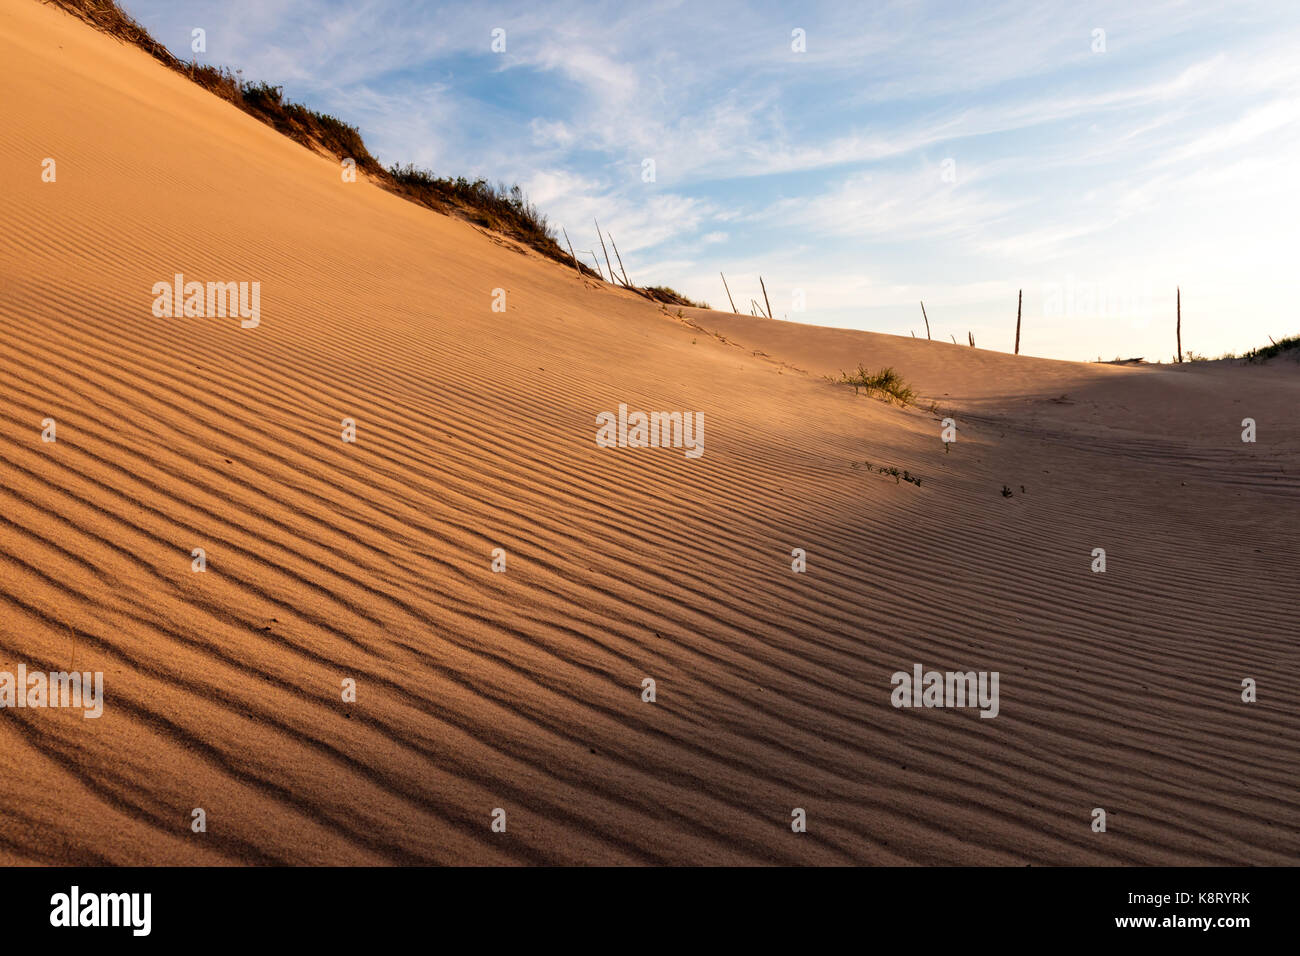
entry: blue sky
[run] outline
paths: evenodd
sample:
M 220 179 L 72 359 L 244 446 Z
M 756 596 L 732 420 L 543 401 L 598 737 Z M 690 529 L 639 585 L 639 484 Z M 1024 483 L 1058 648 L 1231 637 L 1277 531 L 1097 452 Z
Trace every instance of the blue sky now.
M 439 173 L 517 182 L 581 250 L 597 247 L 593 216 L 615 236 L 633 282 L 666 285 L 726 310 L 720 269 L 745 313 L 763 275 L 777 319 L 924 336 L 919 300 L 924 300 L 935 337 L 1011 351 L 1018 289 L 1024 289 L 1023 353 L 1077 359 L 1172 356 L 1175 286 L 1183 286 L 1183 349 L 1216 355 L 1300 332 L 1295 284 L 1300 191 L 1300 2 L 865 2 L 829 4 L 641 3 L 424 3 L 411 0 L 126 0 L 125 8 L 178 55 L 189 59 L 192 27 L 206 30 L 205 62 L 242 67 L 245 77 L 283 85 L 287 96 L 355 123 L 381 162 L 413 161 Z M 491 50 L 497 28 L 505 31 L 505 52 Z

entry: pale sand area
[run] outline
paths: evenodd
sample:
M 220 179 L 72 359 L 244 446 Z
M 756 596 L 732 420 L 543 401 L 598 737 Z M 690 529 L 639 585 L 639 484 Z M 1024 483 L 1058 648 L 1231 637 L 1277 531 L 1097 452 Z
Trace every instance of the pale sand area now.
M 1261 368 L 1124 368 L 1044 360 L 909 339 L 657 306 L 361 182 L 131 49 L 52 8 L 10 0 L 0 13 L 0 666 L 104 671 L 104 717 L 49 709 L 0 711 L 0 858 L 7 862 L 136 863 L 1294 864 L 1300 857 L 1300 662 L 1295 601 L 1300 563 L 1300 375 L 1293 363 Z M 618 407 L 704 412 L 706 453 L 596 447 L 595 414 Z M 892 708 L 890 674 L 918 663 L 932 669 L 1000 671 L 1000 711 Z M 220 318 L 154 318 L 151 287 L 178 272 L 198 281 L 260 281 L 261 326 Z M 919 407 L 890 406 L 823 379 L 858 364 L 896 367 L 924 398 Z M 958 419 L 959 440 L 946 455 L 931 401 Z M 921 487 L 866 472 L 863 461 L 921 475 Z M 808 573 L 791 573 L 791 549 L 807 549 Z M 1109 811 L 1107 834 L 1090 830 L 1093 807 Z M 42 158 L 57 159 L 57 183 L 40 182 Z M 206 548 L 209 571 L 191 573 L 192 548 Z M 209 832 L 190 832 L 192 808 L 205 808 Z M 343 417 L 357 420 L 357 444 L 339 440 Z M 1240 701 L 1245 677 L 1259 681 L 1258 703 Z M 1258 443 L 1240 441 L 1245 416 L 1258 421 Z M 794 807 L 807 810 L 808 832 L 790 832 Z M 357 703 L 339 700 L 344 678 L 358 681 Z M 508 572 L 490 571 L 495 547 L 507 549 Z M 507 833 L 488 828 L 495 807 L 507 810 Z M 1107 549 L 1107 573 L 1089 570 L 1096 547 Z M 57 443 L 40 441 L 44 418 L 57 420 Z M 507 313 L 490 311 L 494 288 L 507 291 Z M 643 678 L 657 681 L 657 702 L 641 702 Z

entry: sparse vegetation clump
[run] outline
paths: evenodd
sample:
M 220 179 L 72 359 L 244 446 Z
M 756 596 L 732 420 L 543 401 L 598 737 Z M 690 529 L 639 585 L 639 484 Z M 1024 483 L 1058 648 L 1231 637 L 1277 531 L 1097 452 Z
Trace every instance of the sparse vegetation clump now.
M 492 184 L 481 178 L 470 181 L 463 177 L 454 179 L 437 177 L 433 172 L 408 163 L 404 166 L 395 164 L 386 171 L 395 186 L 394 191 L 431 208 L 452 208 L 468 220 L 493 231 L 514 237 L 545 252 L 550 246 L 558 254 L 550 256 L 561 261 L 567 260 L 554 240 L 547 218 L 528 201 L 519 185 L 508 187 L 503 183 Z
M 123 11 L 114 0 L 44 0 L 54 3 L 107 33 L 143 49 L 167 65 L 172 66 L 175 58 L 138 23 Z
M 884 466 L 874 467 L 871 462 L 865 462 L 863 463 L 869 472 L 874 472 L 881 475 L 894 477 L 897 485 L 902 480 L 920 487 L 923 480 L 918 476 L 914 476 L 906 469 L 901 471 L 896 467 Z M 856 468 L 858 466 L 854 465 L 852 467 Z
M 1300 358 L 1300 335 L 1285 338 L 1277 342 L 1270 341 L 1270 345 L 1250 350 L 1241 357 L 1252 363 L 1266 361 L 1279 355 L 1293 352 Z
M 884 398 L 887 402 L 895 400 L 904 405 L 911 404 L 915 396 L 914 390 L 904 382 L 901 376 L 890 366 L 873 373 L 868 372 L 863 365 L 859 364 L 857 371 L 851 375 L 843 371 L 838 382 L 852 386 L 856 393 L 860 390 L 865 390 L 869 394 Z
M 711 308 L 707 303 L 693 301 L 669 287 L 663 286 L 649 286 L 639 290 L 648 297 L 656 301 L 677 305 L 703 309 Z

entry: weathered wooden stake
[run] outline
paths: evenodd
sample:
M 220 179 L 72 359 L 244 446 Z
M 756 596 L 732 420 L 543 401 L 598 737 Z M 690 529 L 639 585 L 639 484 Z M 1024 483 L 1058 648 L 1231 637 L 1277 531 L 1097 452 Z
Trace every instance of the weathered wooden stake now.
M 572 246 L 571 241 L 567 235 L 567 230 L 563 230 L 566 239 L 566 243 L 568 244 L 575 267 L 575 268 L 581 278 L 581 269 Z
M 608 258 L 608 252 L 605 246 L 603 237 L 600 232 L 598 224 L 595 220 L 593 220 L 596 224 L 598 235 L 602 246 L 602 250 L 605 256 L 606 264 L 609 268 L 610 281 L 614 283 L 614 275 L 610 261 Z
M 610 242 L 615 249 L 617 260 L 619 261 L 623 279 L 623 285 L 629 289 L 631 286 L 628 278 L 615 242 L 611 233 Z
M 1177 302 L 1176 307 L 1177 311 L 1176 330 L 1178 357 L 1178 362 L 1182 364 L 1181 335 L 1181 294 L 1180 287 L 1176 287 Z
M 925 320 L 925 324 L 927 333 L 927 340 L 931 340 L 931 336 L 930 329 L 928 322 L 928 317 L 925 311 L 923 301 L 921 301 L 921 307 L 923 314 L 923 319 Z
M 1019 353 L 1021 322 L 1021 310 L 1023 290 L 1019 290 L 1018 296 L 1017 321 L 1015 344 L 1015 355 Z
M 720 271 L 720 275 L 724 284 L 724 288 L 726 291 L 734 314 L 738 314 L 733 300 L 725 279 L 725 275 Z

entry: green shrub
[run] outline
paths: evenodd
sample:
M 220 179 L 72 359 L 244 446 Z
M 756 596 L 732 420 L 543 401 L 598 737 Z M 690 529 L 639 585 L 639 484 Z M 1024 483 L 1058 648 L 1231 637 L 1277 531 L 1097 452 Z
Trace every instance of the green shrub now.
M 884 397 L 886 401 L 896 400 L 903 405 L 911 404 L 915 396 L 914 390 L 905 383 L 900 375 L 891 366 L 870 374 L 860 363 L 857 371 L 851 375 L 842 371 L 839 383 L 853 386 L 856 394 L 860 389 L 879 397 Z

